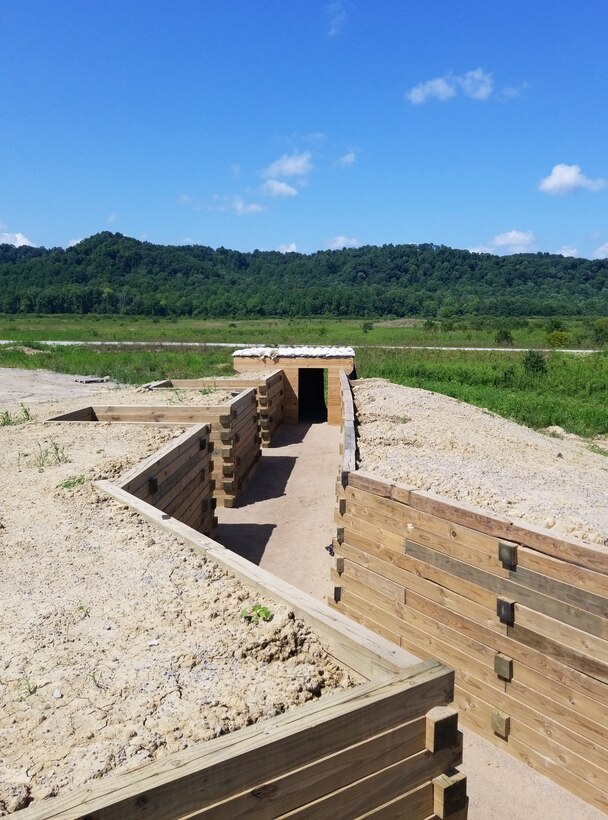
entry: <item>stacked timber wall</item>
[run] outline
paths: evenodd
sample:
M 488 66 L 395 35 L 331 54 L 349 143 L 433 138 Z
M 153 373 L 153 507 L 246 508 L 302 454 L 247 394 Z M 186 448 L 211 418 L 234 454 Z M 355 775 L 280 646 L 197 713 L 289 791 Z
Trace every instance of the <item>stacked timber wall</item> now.
M 253 372 L 270 365 L 279 368 L 283 371 L 283 416 L 286 423 L 297 423 L 299 419 L 299 371 L 308 369 L 327 370 L 327 419 L 329 424 L 338 426 L 341 422 L 341 405 L 340 372 L 344 371 L 350 374 L 354 368 L 354 359 L 350 356 L 339 358 L 302 356 L 304 357 L 276 356 L 271 359 L 243 356 L 241 350 L 235 354 L 233 359 L 234 369 L 241 373 Z
M 215 482 L 214 494 L 218 505 L 230 507 L 236 504 L 241 489 L 257 463 L 261 454 L 257 407 L 256 388 L 249 387 L 226 404 L 210 406 L 159 406 L 115 405 L 87 407 L 51 418 L 51 422 L 100 422 L 162 424 L 209 424 L 211 429 L 209 436 L 213 449 L 213 466 L 212 477 Z
M 608 550 L 421 491 L 354 470 L 344 463 L 338 484 L 337 536 L 333 543 L 336 559 L 332 575 L 335 586 L 333 606 L 381 635 L 424 658 L 436 657 L 456 670 L 455 701 L 465 725 L 603 811 L 608 812 Z
M 424 661 L 375 635 L 180 522 L 166 519 L 158 509 L 106 480 L 96 485 L 121 503 L 129 505 L 149 521 L 169 531 L 240 578 L 244 583 L 285 604 L 307 621 L 337 661 L 367 680 L 348 690 L 261 723 L 180 752 L 126 774 L 110 776 L 65 796 L 46 801 L 18 814 L 25 820 L 86 817 L 107 820 L 144 815 L 151 820 L 193 817 L 223 819 L 292 817 L 319 820 L 350 820 L 355 817 L 465 820 L 467 812 L 466 779 L 453 768 L 461 761 L 462 742 L 457 713 L 446 705 L 453 700 L 453 672 L 437 661 Z
M 215 377 L 196 379 L 185 379 L 165 380 L 148 384 L 149 389 L 162 391 L 169 388 L 184 390 L 199 390 L 207 388 L 213 388 L 229 390 L 235 389 L 240 391 L 252 387 L 256 389 L 257 403 L 259 418 L 260 436 L 263 448 L 270 446 L 275 433 L 282 423 L 283 419 L 283 371 L 279 369 L 262 376 L 254 375 L 240 379 Z
M 179 437 L 167 443 L 163 448 L 121 477 L 118 484 L 125 491 L 206 535 L 213 536 L 217 522 L 214 516 L 215 501 L 213 497 L 214 481 L 211 476 L 212 472 L 210 430 L 208 425 L 196 425 Z

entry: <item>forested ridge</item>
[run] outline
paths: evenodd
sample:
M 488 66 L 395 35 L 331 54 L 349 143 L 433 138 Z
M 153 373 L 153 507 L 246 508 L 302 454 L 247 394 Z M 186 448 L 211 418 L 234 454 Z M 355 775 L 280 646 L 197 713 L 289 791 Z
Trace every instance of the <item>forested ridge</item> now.
M 488 315 L 501 316 L 608 315 L 608 260 L 585 260 L 544 253 L 501 256 L 473 253 L 430 244 L 369 246 L 304 254 L 267 251 L 242 252 L 203 246 L 166 246 L 143 242 L 116 233 L 102 232 L 64 250 L 0 245 L 0 313 L 112 313 L 148 315 L 187 315 L 234 318 L 264 316 L 331 316 L 374 317 Z

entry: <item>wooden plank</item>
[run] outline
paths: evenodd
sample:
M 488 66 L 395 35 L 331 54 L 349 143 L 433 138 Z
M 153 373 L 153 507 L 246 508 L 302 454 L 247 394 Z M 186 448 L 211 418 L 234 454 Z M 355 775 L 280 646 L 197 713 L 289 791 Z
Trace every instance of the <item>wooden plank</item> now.
M 433 805 L 433 788 L 431 783 L 426 783 L 421 786 L 402 795 L 360 816 L 359 820 L 427 820 L 432 811 Z
M 424 748 L 424 734 L 425 718 L 418 718 L 413 721 L 349 746 L 330 755 L 324 755 L 322 749 L 318 749 L 318 758 L 308 765 L 290 771 L 278 778 L 271 777 L 264 782 L 202 810 L 191 816 L 214 820 L 265 820 L 295 809 L 419 752 Z
M 591 545 L 577 539 L 518 520 L 495 514 L 489 514 L 485 510 L 459 502 L 455 502 L 427 491 L 417 490 L 409 494 L 412 507 L 432 515 L 448 519 L 456 524 L 470 527 L 486 534 L 523 544 L 547 555 L 608 575 L 608 549 L 599 545 Z
M 490 729 L 492 706 L 457 685 L 455 692 L 454 705 L 458 708 L 461 722 L 479 734 L 496 747 L 508 752 L 528 766 L 539 772 L 599 809 L 608 812 L 608 795 L 605 790 L 596 788 L 566 768 L 561 762 L 555 763 L 544 754 L 540 753 L 511 734 L 507 742 L 497 737 Z
M 458 765 L 462 759 L 461 738 L 460 746 L 444 750 L 434 755 L 426 750 L 362 779 L 327 796 L 279 817 L 301 820 L 349 820 L 402 795 L 405 788 L 409 791 Z
M 532 591 L 525 586 L 509 579 L 527 579 L 518 572 L 505 571 L 509 578 L 504 578 L 451 556 L 448 547 L 431 539 L 431 543 L 444 548 L 439 551 L 411 540 L 406 541 L 406 553 L 422 562 L 426 562 L 466 581 L 475 583 L 498 596 L 510 598 L 518 601 L 549 616 L 560 619 L 566 623 L 599 637 L 608 637 L 608 621 L 604 618 L 539 592 Z M 463 552 L 456 549 L 458 556 L 462 556 Z M 549 583 L 546 588 L 551 588 Z
M 421 716 L 431 707 L 444 700 L 446 671 L 437 664 L 421 664 L 392 677 L 388 681 L 368 683 L 291 711 L 278 717 L 168 756 L 131 772 L 108 777 L 93 785 L 89 784 L 66 795 L 24 810 L 23 820 L 75 820 L 86 815 L 99 820 L 122 820 L 140 815 L 143 806 L 147 815 L 153 810 L 155 820 L 173 820 L 222 799 L 227 795 L 264 783 L 270 772 L 274 778 L 317 759 L 320 752 L 328 754 Z
M 581 594 L 587 593 L 604 599 L 608 598 L 608 582 L 605 575 L 582 568 L 569 563 L 537 552 L 529 548 L 520 546 L 518 552 L 518 572 L 523 568 L 566 583 L 569 587 L 579 590 Z M 593 604 L 584 603 L 584 607 L 592 611 Z M 572 603 L 577 604 L 577 597 L 572 597 Z
M 167 442 L 162 448 L 123 474 L 119 479 L 121 488 L 131 487 L 130 491 L 135 492 L 143 486 L 151 476 L 158 475 L 177 458 L 194 450 L 199 446 L 198 442 L 203 438 L 208 438 L 209 425 L 198 425 L 186 431 L 180 436 Z
M 92 406 L 80 408 L 69 412 L 54 416 L 45 421 L 52 422 L 83 421 L 92 422 L 97 420 Z
M 583 673 L 599 682 L 608 683 L 608 666 L 594 658 L 563 644 L 556 640 L 516 624 L 508 627 L 509 638 L 520 645 L 537 651 L 539 655 L 543 655 Z
M 590 656 L 608 666 L 608 642 L 600 637 L 577 628 L 556 618 L 537 612 L 517 601 L 515 605 L 515 624 L 529 629 L 565 645 L 570 648 Z M 606 623 L 605 619 L 597 619 L 602 620 Z
M 344 561 L 344 571 L 345 579 L 353 579 L 361 583 L 364 587 L 368 587 L 385 595 L 386 597 L 395 599 L 405 603 L 405 590 L 402 586 L 387 578 L 382 574 L 375 572 L 349 560 Z
M 572 751 L 571 766 L 585 779 L 589 779 L 584 772 L 587 763 L 591 772 L 591 781 L 603 781 L 608 788 L 608 750 L 603 746 L 595 746 L 583 735 L 561 724 L 546 715 L 544 710 L 537 710 L 531 707 L 525 699 L 512 698 L 508 693 L 501 693 L 489 687 L 472 675 L 463 670 L 457 677 L 457 685 L 474 694 L 497 709 L 511 717 L 511 726 L 513 733 L 519 731 L 523 738 L 524 725 L 540 736 L 533 747 L 540 751 L 544 742 L 548 740 L 562 748 L 564 756 L 564 763 L 568 764 L 567 753 Z
M 335 548 L 339 554 L 361 562 L 364 567 L 368 567 L 379 576 L 387 575 L 393 583 L 398 583 L 405 593 L 405 603 L 408 603 L 409 593 L 416 592 L 446 607 L 454 609 L 492 630 L 506 635 L 506 627 L 497 620 L 495 608 L 496 597 L 491 597 L 491 608 L 481 605 L 438 584 L 420 577 L 413 573 L 408 573 L 379 560 L 374 556 L 367 555 L 349 545 L 347 541 Z M 395 593 L 391 597 L 399 601 L 399 596 Z

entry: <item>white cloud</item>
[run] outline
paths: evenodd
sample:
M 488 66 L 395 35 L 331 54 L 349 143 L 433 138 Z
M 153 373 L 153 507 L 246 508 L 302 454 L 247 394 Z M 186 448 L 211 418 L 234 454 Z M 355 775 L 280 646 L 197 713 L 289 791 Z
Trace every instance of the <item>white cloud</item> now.
M 578 257 L 578 249 L 574 247 L 570 246 L 563 246 L 557 253 L 565 257 Z
M 480 253 L 501 254 L 505 255 L 521 253 L 532 252 L 534 243 L 534 234 L 530 231 L 511 230 L 498 235 L 491 240 L 485 245 L 475 247 L 468 249 L 474 253 Z
M 457 79 L 465 95 L 475 99 L 484 100 L 488 99 L 492 92 L 493 88 L 493 80 L 492 75 L 479 68 L 468 72 Z
M 231 167 L 231 170 L 233 177 L 237 178 L 241 176 L 241 170 L 242 172 L 241 165 L 238 163 L 233 163 Z
M 342 168 L 346 168 L 351 166 L 355 163 L 356 159 L 356 155 L 354 150 L 350 150 L 338 159 L 337 162 L 338 167 Z
M 243 197 L 236 195 L 229 202 L 229 209 L 238 216 L 245 216 L 264 211 L 265 207 L 258 203 L 252 202 L 248 203 L 244 201 Z
M 27 246 L 35 247 L 34 243 L 22 233 L 18 232 L 15 233 L 0 231 L 0 244 L 8 244 L 16 246 L 16 247 Z M 8 226 L 5 225 L 0 227 L 6 228 Z
M 275 197 L 293 197 L 297 195 L 299 191 L 287 183 L 274 179 L 268 179 L 262 187 L 262 191 L 265 195 Z
M 118 218 L 116 213 L 112 212 L 108 216 L 106 220 L 108 224 L 112 224 L 116 222 L 117 218 Z
M 311 153 L 307 151 L 300 153 L 294 153 L 290 155 L 285 154 L 278 159 L 265 169 L 264 176 L 268 179 L 274 179 L 278 177 L 306 176 L 313 169 Z
M 327 249 L 335 249 L 337 250 L 345 248 L 355 248 L 360 247 L 362 243 L 357 238 L 340 235 L 334 237 L 328 241 L 326 245 Z
M 602 245 L 595 250 L 594 254 L 594 258 L 599 259 L 608 259 L 608 242 Z
M 341 0 L 337 0 L 328 5 L 325 10 L 325 14 L 329 19 L 328 32 L 328 36 L 333 37 L 341 33 L 347 21 L 348 17 L 344 2 Z
M 559 195 L 568 194 L 580 189 L 591 191 L 599 191 L 608 185 L 608 181 L 602 178 L 590 179 L 583 174 L 579 165 L 575 164 L 571 165 L 561 163 L 554 166 L 549 176 L 541 180 L 538 186 L 539 190 L 545 193 L 553 195 Z
M 293 253 L 297 252 L 297 247 L 295 242 L 290 242 L 292 243 L 282 244 L 278 246 L 277 251 L 283 253 Z
M 456 96 L 456 85 L 451 77 L 447 78 L 437 78 L 420 83 L 414 87 L 407 93 L 406 98 L 413 104 L 420 104 L 425 102 L 432 97 L 444 101 Z
M 456 96 L 460 92 L 466 96 L 476 100 L 486 100 L 492 95 L 493 87 L 493 80 L 492 75 L 479 68 L 460 75 L 449 74 L 419 83 L 407 92 L 406 99 L 411 103 L 416 105 L 424 103 L 431 99 L 437 99 L 441 101 L 446 101 Z
M 83 237 L 78 239 L 72 239 L 68 242 L 67 247 L 70 248 L 75 246 L 81 242 L 83 241 Z

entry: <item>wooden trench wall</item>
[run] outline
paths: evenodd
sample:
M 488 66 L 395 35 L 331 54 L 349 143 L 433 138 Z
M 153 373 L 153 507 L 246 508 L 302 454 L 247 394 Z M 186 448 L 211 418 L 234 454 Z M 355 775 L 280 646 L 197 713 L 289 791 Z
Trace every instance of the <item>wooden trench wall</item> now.
M 213 388 L 239 391 L 253 387 L 256 391 L 257 408 L 259 416 L 259 432 L 262 449 L 270 446 L 274 436 L 283 421 L 283 370 L 276 369 L 262 376 L 252 374 L 250 378 L 245 376 L 241 379 L 214 377 L 195 379 L 174 379 L 155 382 L 149 385 L 150 389 L 162 391 L 168 388 L 183 390 L 202 390 L 206 388 Z
M 336 558 L 332 574 L 335 589 L 332 607 L 422 658 L 438 658 L 456 671 L 454 705 L 459 710 L 463 724 L 601 810 L 608 812 L 608 550 L 580 541 L 367 474 L 356 470 L 355 414 L 350 385 L 343 374 L 344 436 L 343 459 L 337 485 L 337 534 L 333 544 Z
M 217 520 L 214 516 L 216 501 L 213 496 L 215 482 L 212 476 L 210 429 L 209 425 L 196 425 L 176 439 L 170 441 L 160 450 L 124 474 L 117 485 L 125 491 L 204 534 L 212 537 L 215 532 Z
M 180 425 L 207 424 L 211 428 L 208 436 L 212 451 L 212 479 L 215 483 L 213 493 L 216 503 L 220 506 L 232 507 L 237 503 L 239 494 L 251 472 L 255 467 L 261 455 L 256 389 L 248 386 L 229 402 L 223 405 L 198 406 L 194 405 L 159 405 L 155 406 L 137 405 L 112 405 L 87 407 L 51 418 L 51 422 L 96 422 L 174 424 Z
M 17 813 L 24 820 L 76 819 L 111 820 L 142 817 L 158 820 L 199 817 L 220 820 L 243 818 L 308 818 L 316 820 L 351 820 L 359 817 L 422 820 L 464 820 L 467 815 L 466 778 L 455 769 L 462 759 L 462 740 L 456 711 L 448 706 L 454 695 L 454 673 L 436 660 L 423 661 L 256 566 L 126 490 L 125 485 L 137 489 L 146 473 L 141 469 L 118 484 L 107 481 L 96 482 L 99 489 L 192 546 L 194 551 L 215 561 L 250 587 L 290 607 L 297 618 L 304 618 L 338 663 L 354 671 L 363 681 L 353 687 L 274 718 L 168 756 L 129 773 L 108 776 L 63 796 L 48 800 Z

